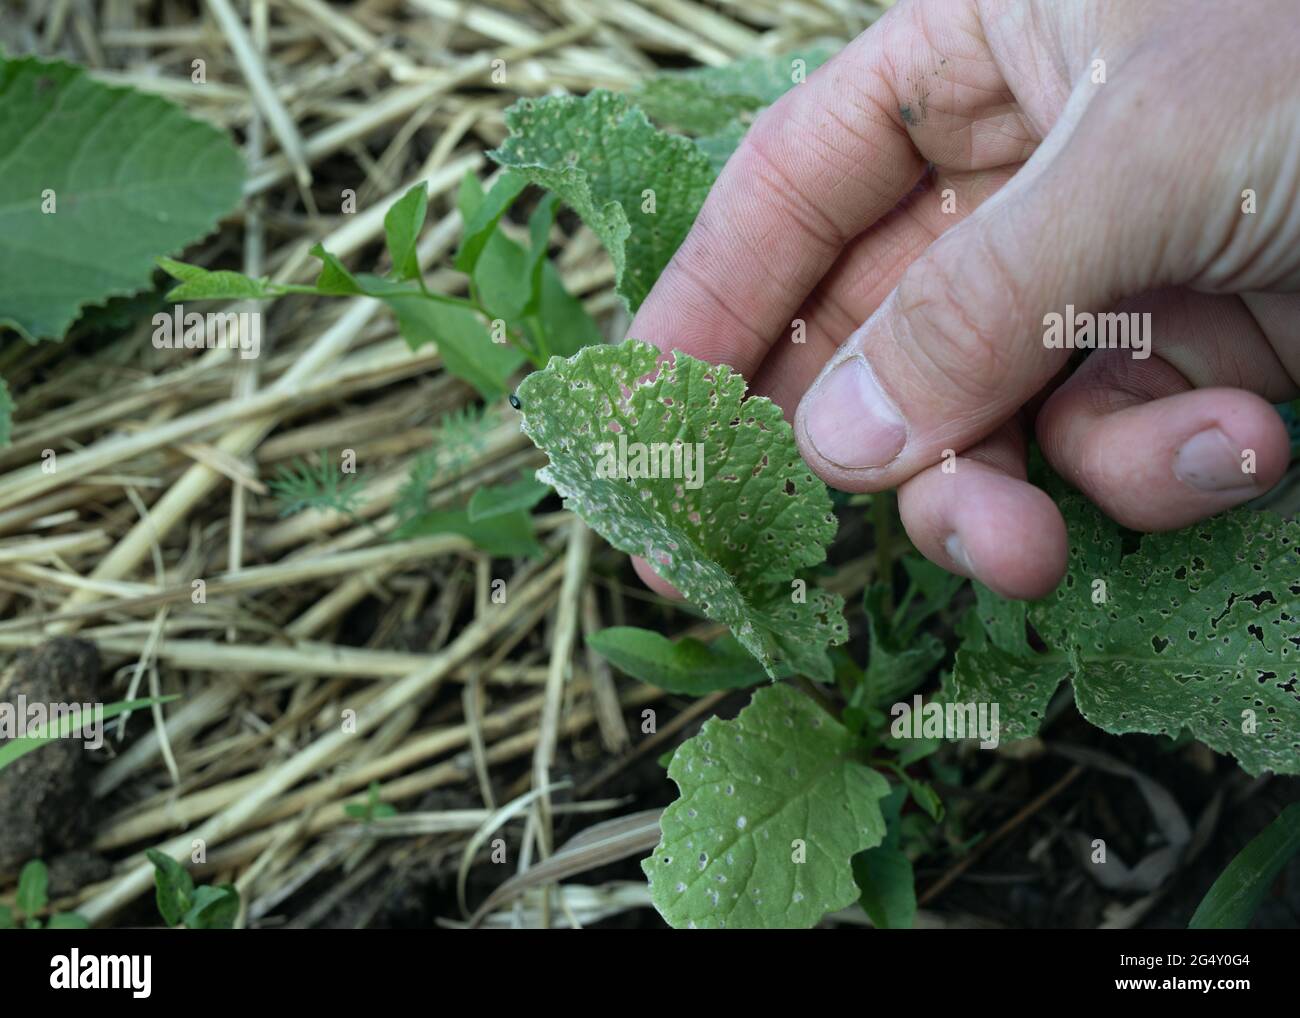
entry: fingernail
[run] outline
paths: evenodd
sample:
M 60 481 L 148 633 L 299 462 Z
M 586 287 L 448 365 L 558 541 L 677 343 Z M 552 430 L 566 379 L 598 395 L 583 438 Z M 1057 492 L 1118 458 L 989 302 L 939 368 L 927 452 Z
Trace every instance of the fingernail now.
M 1220 428 L 1210 428 L 1195 435 L 1184 443 L 1175 454 L 1174 473 L 1177 478 L 1194 489 L 1204 492 L 1218 492 L 1255 487 L 1253 476 L 1243 472 L 1241 453 Z
M 840 363 L 810 394 L 804 424 L 806 436 L 817 453 L 827 461 L 846 468 L 870 468 L 884 466 L 898 456 L 906 442 L 907 430 L 904 419 L 880 388 L 865 359 L 854 355 Z
M 975 575 L 975 570 L 968 554 L 958 534 L 954 532 L 945 539 L 945 550 L 949 557 L 971 576 Z

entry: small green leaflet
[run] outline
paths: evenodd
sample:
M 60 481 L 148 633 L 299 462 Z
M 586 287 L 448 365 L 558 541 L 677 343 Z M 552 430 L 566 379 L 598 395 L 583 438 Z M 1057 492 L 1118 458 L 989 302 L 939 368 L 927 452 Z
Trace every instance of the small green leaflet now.
M 162 98 L 96 82 L 73 64 L 29 58 L 0 60 L 0 172 L 6 197 L 0 203 L 0 326 L 10 325 L 31 340 L 62 337 L 84 306 L 147 288 L 155 257 L 175 252 L 212 231 L 219 218 L 239 202 L 243 180 L 242 157 L 225 134 Z
M 551 460 L 537 477 L 555 487 L 569 507 L 619 550 L 645 557 L 665 579 L 711 618 L 725 624 L 774 678 L 783 662 L 815 678 L 832 679 L 825 647 L 848 639 L 841 597 L 815 588 L 804 591 L 794 572 L 822 562 L 837 527 L 827 490 L 800 459 L 790 427 L 772 401 L 758 396 L 744 401 L 745 379 L 727 367 L 711 365 L 679 352 L 657 368 L 659 351 L 649 344 L 631 340 L 620 345 L 590 346 L 567 360 L 553 358 L 547 368 L 529 375 L 519 387 L 524 431 Z M 654 463 L 658 476 L 629 476 Z
M 1069 653 L 1078 708 L 1089 721 L 1112 733 L 1141 732 L 1176 736 L 1183 727 L 1215 750 L 1233 755 L 1247 772 L 1300 774 L 1300 522 L 1246 509 L 1220 515 L 1179 532 L 1143 536 L 1138 550 L 1121 558 L 1118 529 L 1078 495 L 1062 504 L 1074 534 L 1084 533 L 1083 547 L 1072 552 L 1070 573 L 1053 597 L 1035 605 L 1031 617 L 1040 633 Z
M 519 509 L 477 521 L 471 521 L 467 508 L 427 512 L 407 522 L 393 535 L 396 539 L 452 533 L 466 537 L 477 547 L 496 557 L 519 557 L 540 555 L 542 550 L 534 535 L 531 518 L 527 511 Z
M 1212 886 L 1198 907 L 1189 924 L 1189 929 L 1244 929 L 1248 927 L 1255 912 L 1284 867 L 1300 850 L 1300 804 L 1291 804 L 1232 860 Z
M 465 220 L 462 233 L 461 245 L 455 256 L 453 264 L 459 271 L 472 274 L 479 257 L 502 217 L 527 184 L 527 177 L 507 170 L 485 196 L 480 189 L 474 210 Z M 478 183 L 472 174 L 467 174 L 467 179 Z M 462 209 L 465 205 L 465 199 L 462 195 Z
M 170 275 L 180 281 L 180 285 L 172 288 L 167 295 L 168 301 L 227 299 L 231 300 L 252 299 L 267 299 L 279 295 L 279 290 L 265 278 L 253 278 L 238 272 L 226 270 L 213 271 L 169 258 L 159 258 L 155 261 Z
M 877 929 L 904 929 L 913 927 L 917 907 L 913 866 L 901 847 L 901 808 L 908 796 L 907 787 L 896 784 L 880 802 L 886 825 L 886 834 L 882 844 L 857 854 L 852 861 L 854 877 L 861 892 L 859 903 Z
M 146 856 L 155 868 L 156 903 L 160 914 L 169 927 L 183 926 L 190 929 L 231 929 L 239 912 L 240 900 L 238 892 L 233 885 L 196 886 L 188 870 L 170 856 L 156 849 L 146 849 Z
M 672 927 L 805 928 L 813 926 L 824 914 L 850 905 L 860 897 L 850 862 L 855 854 L 882 843 L 886 828 L 879 801 L 890 791 L 887 781 L 857 758 L 857 740 L 807 696 L 781 684 L 760 688 L 734 721 L 710 720 L 674 753 L 668 772 L 681 794 L 662 814 L 660 844 L 642 866 L 650 882 L 652 902 Z
M 48 901 L 48 870 L 44 863 L 38 860 L 27 862 L 20 873 L 15 902 L 18 908 L 29 918 L 44 909 Z
M 475 491 L 468 504 L 468 521 L 474 523 L 521 510 L 530 510 L 550 493 L 550 489 L 530 476 L 509 484 L 480 488 Z
M 673 693 L 698 696 L 718 690 L 741 688 L 767 681 L 768 677 L 761 664 L 732 637 L 726 635 L 710 644 L 688 637 L 673 641 L 654 631 L 632 627 L 610 627 L 590 635 L 586 642 L 620 670 L 637 679 Z
M 392 273 L 394 280 L 403 281 L 420 278 L 420 271 L 417 254 L 418 240 L 427 215 L 427 183 L 421 182 L 412 186 L 404 195 L 387 210 L 384 220 L 386 245 L 393 265 Z
M 525 358 L 522 352 L 510 345 L 494 343 L 488 326 L 480 315 L 469 307 L 415 293 L 381 297 L 396 315 L 402 336 L 414 350 L 428 343 L 435 343 L 448 371 L 470 383 L 488 400 L 498 398 L 506 392 L 506 381 Z
M 615 266 L 617 290 L 633 312 L 639 306 L 689 230 L 716 174 L 708 158 L 691 140 L 659 131 L 625 96 L 598 89 L 581 98 L 566 96 L 521 100 L 505 112 L 510 134 L 500 148 L 488 154 L 500 164 L 518 170 L 532 182 L 553 192 L 574 209 L 607 248 Z

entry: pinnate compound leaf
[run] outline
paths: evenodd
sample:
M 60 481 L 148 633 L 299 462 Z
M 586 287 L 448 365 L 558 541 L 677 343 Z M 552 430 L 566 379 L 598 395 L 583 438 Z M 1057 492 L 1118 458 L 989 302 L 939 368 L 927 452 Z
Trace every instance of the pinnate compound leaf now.
M 690 139 L 661 132 L 625 96 L 598 89 L 583 97 L 564 96 L 522 100 L 505 112 L 510 134 L 500 148 L 488 154 L 500 164 L 517 170 L 533 182 L 557 194 L 601 240 L 614 262 L 617 290 L 633 311 L 639 306 L 689 230 L 716 174 L 708 158 Z
M 623 344 L 592 346 L 567 359 L 553 358 L 546 369 L 530 374 L 518 388 L 525 432 L 551 460 L 539 473 L 589 525 L 620 550 L 646 558 L 657 572 L 709 617 L 726 625 L 774 678 L 781 662 L 828 682 L 832 674 L 824 648 L 848 639 L 840 596 L 808 588 L 805 600 L 794 598 L 793 573 L 822 562 L 837 527 L 827 490 L 800 459 L 791 429 L 777 406 L 763 396 L 744 400 L 745 380 L 726 366 L 711 365 L 679 352 L 657 367 L 658 349 L 631 339 Z
M 732 637 L 726 636 L 709 645 L 688 636 L 674 641 L 654 631 L 632 627 L 610 627 L 589 635 L 586 642 L 622 672 L 672 693 L 696 696 L 719 690 L 748 687 L 766 681 L 768 677 L 761 665 Z
M 783 684 L 757 689 L 749 705 L 732 721 L 709 719 L 696 736 L 682 744 L 673 755 L 668 775 L 680 788 L 680 797 L 663 812 L 660 844 L 642 866 L 651 883 L 652 902 L 673 927 L 808 928 L 825 914 L 851 904 L 860 897 L 851 866 L 853 855 L 882 843 L 886 828 L 879 801 L 890 792 L 887 781 L 857 758 L 857 739 L 811 699 Z
M 230 139 L 211 125 L 188 117 L 179 107 L 159 97 L 98 83 L 72 64 L 28 58 L 0 60 L 0 177 L 4 182 L 4 197 L 0 201 L 0 326 L 11 325 L 31 339 L 60 338 L 84 306 L 147 288 L 156 257 L 172 253 L 212 231 L 220 217 L 239 202 L 243 178 L 243 161 Z
M 1300 773 L 1300 522 L 1244 509 L 1214 517 L 1181 531 L 1143 536 L 1138 550 L 1122 557 L 1111 551 L 1099 557 L 1095 548 L 1072 556 L 1070 571 L 1054 597 L 1036 605 L 1032 616 L 1038 630 L 1072 657 L 1076 703 L 1087 720 L 1112 733 L 1142 732 L 1175 736 L 1184 728 L 1217 751 L 1233 755 L 1247 772 Z M 1080 496 L 1071 496 L 1063 506 L 1073 531 L 1085 533 L 1085 548 L 1109 527 L 1104 549 L 1120 548 L 1119 532 Z M 1096 580 L 1105 581 L 1104 602 L 1095 604 Z

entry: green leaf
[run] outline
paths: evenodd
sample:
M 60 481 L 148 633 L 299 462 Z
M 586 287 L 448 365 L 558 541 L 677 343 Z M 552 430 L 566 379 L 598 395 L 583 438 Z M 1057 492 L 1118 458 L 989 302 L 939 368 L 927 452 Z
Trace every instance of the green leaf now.
M 235 271 L 227 270 L 213 271 L 165 257 L 156 258 L 156 263 L 171 276 L 180 281 L 180 285 L 172 288 L 166 295 L 167 301 L 269 299 L 281 295 L 284 291 L 264 278 L 256 279 Z
M 2 377 L 0 379 L 0 448 L 7 446 L 11 443 L 12 423 L 12 417 L 15 407 L 9 393 L 7 385 Z
M 829 681 L 833 676 L 824 648 L 848 639 L 839 595 L 793 584 L 794 571 L 821 563 L 837 526 L 825 486 L 799 458 L 791 429 L 777 406 L 762 396 L 743 401 L 745 380 L 726 366 L 711 365 L 680 353 L 656 369 L 658 351 L 648 344 L 630 340 L 618 346 L 590 346 L 568 359 L 553 358 L 546 369 L 529 375 L 519 388 L 524 430 L 551 461 L 537 476 L 553 486 L 587 523 L 618 549 L 644 557 L 685 596 L 713 619 L 725 624 L 773 677 L 782 661 L 813 677 Z M 660 476 L 643 476 L 651 465 Z
M 725 636 L 709 644 L 688 637 L 673 641 L 653 631 L 632 627 L 610 627 L 590 635 L 586 642 L 617 668 L 632 677 L 673 693 L 697 696 L 718 690 L 748 687 L 766 681 L 768 676 L 752 655 L 730 636 Z
M 353 516 L 364 500 L 363 481 L 355 475 L 343 473 L 342 462 L 335 463 L 326 450 L 321 450 L 314 462 L 297 458 L 289 463 L 278 466 L 275 477 L 268 482 L 268 486 L 279 508 L 280 517 L 286 517 L 305 510 L 332 511 Z
M 337 296 L 364 295 L 366 291 L 354 275 L 340 262 L 338 258 L 323 248 L 318 242 L 310 250 L 311 255 L 322 261 L 322 267 L 315 284 L 316 291 L 324 295 Z
M 850 861 L 856 853 L 881 843 L 886 831 L 879 800 L 890 791 L 886 780 L 859 760 L 855 738 L 809 698 L 782 684 L 757 689 L 750 703 L 733 722 L 710 718 L 698 734 L 678 747 L 668 772 L 682 794 L 663 813 L 661 843 L 642 865 L 651 883 L 651 900 L 671 927 L 811 928 L 825 913 L 851 905 L 859 896 Z
M 1300 774 L 1300 522 L 1246 509 L 1220 515 L 1179 532 L 1145 535 L 1136 551 L 1121 556 L 1118 530 L 1080 496 L 1071 496 L 1061 505 L 1082 548 L 1072 552 L 1070 572 L 1053 597 L 1034 606 L 1036 628 L 1071 657 L 1076 701 L 1084 717 L 1111 733 L 1142 732 L 1176 737 L 1183 727 L 1215 750 L 1233 755 L 1247 772 Z
M 598 326 L 585 309 L 581 301 L 566 290 L 556 269 L 549 261 L 541 264 L 538 298 L 537 318 L 542 327 L 550 353 L 561 356 L 571 356 L 584 347 L 604 343 L 604 338 Z
M 528 255 L 522 247 L 498 231 L 490 235 L 476 261 L 472 277 L 481 303 L 491 315 L 513 325 L 520 321 L 530 297 L 530 289 L 520 282 L 529 278 Z
M 529 476 L 509 484 L 479 488 L 474 492 L 468 504 L 468 520 L 472 523 L 521 510 L 530 510 L 550 493 L 550 488 Z
M 638 307 L 688 231 L 716 175 L 707 157 L 691 140 L 659 131 L 625 96 L 598 89 L 583 97 L 562 96 L 520 100 L 504 114 L 511 133 L 500 148 L 488 154 L 500 164 L 520 170 L 529 180 L 557 194 L 601 240 L 614 262 L 617 290 L 632 311 Z M 654 212 L 647 212 L 647 191 L 653 192 Z
M 224 133 L 159 97 L 96 82 L 73 64 L 29 58 L 0 61 L 0 179 L 4 179 L 4 199 L 0 201 L 0 326 L 10 325 L 31 340 L 62 337 L 84 306 L 147 288 L 156 257 L 171 254 L 206 235 L 240 199 L 243 179 L 242 158 Z
M 1198 907 L 1189 924 L 1189 929 L 1246 929 L 1267 893 L 1285 866 L 1300 850 L 1300 804 L 1291 804 L 1232 860 L 1212 886 Z
M 695 138 L 696 145 L 708 160 L 715 174 L 719 174 L 728 160 L 738 147 L 747 129 L 747 125 L 737 119 L 716 133 Z
M 234 885 L 227 884 L 215 886 L 204 885 L 194 889 L 191 906 L 184 914 L 182 921 L 187 929 L 232 929 L 240 909 L 240 897 Z
M 56 913 L 49 918 L 47 929 L 90 929 L 90 924 L 85 917 L 77 913 Z
M 882 585 L 875 585 L 864 594 L 864 603 L 870 639 L 870 652 L 864 677 L 861 702 L 868 706 L 883 709 L 907 696 L 920 686 L 947 654 L 943 644 L 931 634 L 912 635 L 909 629 L 907 641 L 900 641 L 884 611 L 886 588 Z
M 1070 673 L 1070 662 L 1064 654 L 1037 651 L 1028 642 L 1026 619 L 1028 607 L 1024 602 L 1004 599 L 975 582 L 977 602 L 956 629 L 963 639 L 955 658 L 951 685 L 944 698 L 955 703 L 998 704 L 1000 738 L 1007 741 L 1023 740 L 1036 734 L 1055 691 Z
M 401 539 L 445 533 L 456 533 L 468 538 L 479 548 L 496 557 L 508 558 L 540 555 L 542 550 L 534 535 L 530 516 L 526 511 L 518 510 L 477 521 L 470 521 L 467 509 L 455 509 L 428 512 L 415 518 L 401 528 L 396 535 Z
M 161 917 L 170 928 L 180 925 L 193 903 L 195 887 L 193 879 L 187 870 L 172 857 L 156 849 L 148 849 L 145 854 L 155 868 L 156 901 Z
M 526 266 L 530 297 L 524 309 L 525 315 L 538 313 L 541 302 L 542 266 L 549 264 L 546 259 L 549 243 L 549 237 L 558 209 L 558 197 L 546 192 L 530 216 L 528 225 L 530 241 Z M 566 355 L 577 350 L 566 351 L 556 350 L 552 352 Z M 558 272 L 555 276 L 558 283 Z
M 386 245 L 393 265 L 393 278 L 402 281 L 420 278 L 420 272 L 417 254 L 418 239 L 426 218 L 428 201 L 427 182 L 422 181 L 409 189 L 404 196 L 392 205 L 385 215 L 384 221 Z
M 521 174 L 507 170 L 495 183 L 490 191 L 480 197 L 471 215 L 465 218 L 461 243 L 453 262 L 455 269 L 470 275 L 490 237 L 497 229 L 500 219 L 527 185 L 528 179 Z
M 769 105 L 827 60 L 832 52 L 825 46 L 775 56 L 754 56 L 721 66 L 662 72 L 647 79 L 632 95 L 633 100 L 657 123 L 676 128 L 688 134 L 711 135 L 739 122 L 743 126 L 763 107 Z
M 383 300 L 396 314 L 401 335 L 413 349 L 431 342 L 436 343 L 444 365 L 448 371 L 470 383 L 487 399 L 500 398 L 506 391 L 506 381 L 524 359 L 524 355 L 514 347 L 493 342 L 488 328 L 477 313 L 461 305 L 415 293 L 384 296 Z
M 8 740 L 0 747 L 0 771 L 26 754 L 52 742 L 52 737 L 65 738 L 81 731 L 80 714 L 78 709 L 62 719 L 55 733 L 47 734 L 43 726 L 38 726 L 39 730 L 24 737 Z M 163 704 L 179 699 L 178 694 L 155 699 L 146 698 L 114 703 L 103 707 L 101 718 L 107 720 L 123 713 L 157 704 Z M 86 723 L 93 723 L 97 717 L 93 710 Z
M 12 909 L 6 905 L 0 904 L 0 930 L 16 929 L 16 924 Z
M 907 929 L 912 927 L 917 907 L 913 866 L 907 855 L 895 848 L 880 846 L 859 854 L 853 858 L 853 874 L 860 891 L 859 902 L 877 929 Z
M 45 909 L 48 902 L 48 869 L 41 860 L 32 860 L 27 863 L 20 872 L 16 896 L 16 905 L 28 919 Z

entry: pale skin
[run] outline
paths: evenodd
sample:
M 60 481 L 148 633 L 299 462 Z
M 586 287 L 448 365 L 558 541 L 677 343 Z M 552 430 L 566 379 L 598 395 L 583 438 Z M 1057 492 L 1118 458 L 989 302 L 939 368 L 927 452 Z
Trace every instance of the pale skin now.
M 1118 522 L 1140 531 L 1174 530 L 1252 499 L 1277 484 L 1289 461 L 1289 436 L 1273 405 L 1300 394 L 1300 17 L 1292 0 L 901 0 L 883 18 L 759 117 L 721 174 L 690 233 L 632 322 L 629 335 L 735 368 L 787 412 L 805 460 L 828 483 L 847 492 L 897 489 L 901 520 L 921 554 L 1010 598 L 1042 597 L 1060 582 L 1068 557 L 1064 522 L 1053 500 L 1026 481 L 1026 437 L 1032 427 L 1050 465 Z M 1069 351 L 1044 346 L 1044 316 L 1078 310 L 1151 312 L 1152 354 L 1142 361 L 1126 350 L 1095 351 L 1067 378 Z M 665 594 L 673 590 L 638 559 L 642 579 Z M 804 343 L 792 341 L 795 319 L 805 322 Z M 944 449 L 956 451 L 955 469 L 943 470 Z

